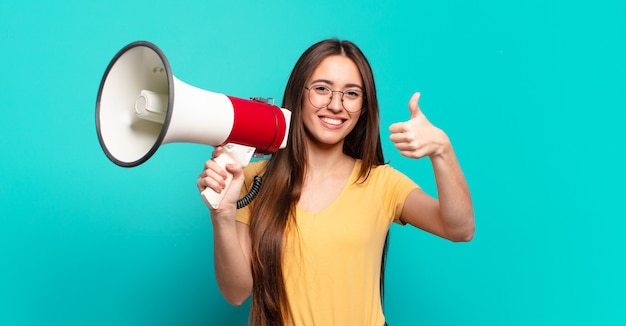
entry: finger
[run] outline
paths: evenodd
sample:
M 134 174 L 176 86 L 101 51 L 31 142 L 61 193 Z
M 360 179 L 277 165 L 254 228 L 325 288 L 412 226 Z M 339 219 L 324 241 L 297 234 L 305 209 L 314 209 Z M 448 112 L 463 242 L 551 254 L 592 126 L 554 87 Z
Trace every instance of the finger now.
M 239 199 L 242 186 L 243 186 L 244 178 L 243 168 L 238 164 L 234 163 L 232 164 L 227 164 L 225 167 L 228 172 L 232 174 L 232 178 L 228 187 L 227 192 L 224 198 L 231 202 L 235 202 Z
M 208 177 L 202 177 L 204 178 L 199 178 L 197 182 L 197 187 L 200 192 L 202 192 L 207 189 L 209 188 L 218 193 L 220 193 L 224 188 L 224 184 L 223 182 L 219 183 L 216 179 Z
M 234 163 L 230 164 L 227 164 L 225 168 L 226 168 L 227 171 L 233 175 L 233 180 L 238 180 L 243 178 L 243 169 L 241 166 L 241 165 Z
M 391 125 L 390 124 L 389 131 L 392 133 L 401 133 L 405 131 L 406 129 L 405 122 L 398 122 Z
M 203 172 L 209 170 L 213 171 L 224 179 L 228 177 L 224 169 L 212 159 L 206 161 L 204 167 Z
M 400 153 L 403 156 L 410 158 L 420 158 L 426 155 L 423 154 L 424 148 L 417 148 L 414 146 L 410 144 L 406 143 L 401 143 L 403 144 L 396 144 L 396 148 Z
M 208 169 L 203 171 L 198 177 L 197 185 L 199 190 L 202 191 L 206 188 L 210 188 L 214 190 L 219 193 L 223 189 L 225 188 L 225 182 L 226 178 L 213 170 Z
M 214 159 L 223 153 L 223 147 L 221 146 L 217 146 L 212 153 L 212 159 Z
M 391 142 L 398 144 L 399 143 L 404 143 L 408 141 L 408 138 L 406 133 L 402 132 L 398 132 L 396 133 L 392 133 L 389 138 Z
M 415 92 L 417 93 L 414 93 L 409 102 L 409 109 L 411 113 L 411 118 L 415 118 L 416 117 L 420 114 L 419 101 L 421 94 L 420 92 Z

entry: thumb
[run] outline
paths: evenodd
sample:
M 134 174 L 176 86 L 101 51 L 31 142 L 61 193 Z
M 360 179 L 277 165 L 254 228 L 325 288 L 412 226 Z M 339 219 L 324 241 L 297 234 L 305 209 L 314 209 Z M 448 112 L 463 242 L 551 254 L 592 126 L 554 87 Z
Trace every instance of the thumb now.
M 239 198 L 240 192 L 243 185 L 244 179 L 244 174 L 241 165 L 234 163 L 230 163 L 225 166 L 225 168 L 228 172 L 232 174 L 232 178 L 230 183 L 225 191 L 227 192 L 224 198 L 228 198 L 229 201 L 236 202 Z
M 244 177 L 243 169 L 241 165 L 237 163 L 230 163 L 225 166 L 225 168 L 228 172 L 232 174 L 233 178 L 233 181 L 241 181 L 245 178 Z
M 417 93 L 414 93 L 409 102 L 409 109 L 411 113 L 411 117 L 412 119 L 418 116 L 421 112 L 421 111 L 418 104 L 421 94 L 420 92 L 415 92 Z

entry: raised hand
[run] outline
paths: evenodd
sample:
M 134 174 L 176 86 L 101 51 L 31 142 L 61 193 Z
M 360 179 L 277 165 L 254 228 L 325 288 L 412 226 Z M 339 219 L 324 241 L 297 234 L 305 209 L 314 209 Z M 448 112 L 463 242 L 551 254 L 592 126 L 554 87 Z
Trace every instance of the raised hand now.
M 419 107 L 420 92 L 416 92 L 411 98 L 409 102 L 410 118 L 408 121 L 395 123 L 391 125 L 389 129 L 391 133 L 390 140 L 395 143 L 395 146 L 403 156 L 416 159 L 428 156 L 432 157 L 440 154 L 450 146 L 450 142 L 446 134 L 440 129 L 430 123 Z

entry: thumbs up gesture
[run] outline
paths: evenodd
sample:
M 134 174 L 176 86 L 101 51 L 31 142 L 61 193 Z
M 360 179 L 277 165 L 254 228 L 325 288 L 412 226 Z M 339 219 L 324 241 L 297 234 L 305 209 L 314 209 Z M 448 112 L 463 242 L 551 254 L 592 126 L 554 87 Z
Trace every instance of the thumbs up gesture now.
M 409 102 L 409 108 L 411 116 L 408 121 L 395 123 L 391 125 L 389 129 L 391 133 L 390 139 L 403 156 L 418 159 L 427 156 L 431 157 L 442 154 L 446 149 L 450 147 L 450 142 L 446 134 L 440 129 L 430 123 L 420 109 L 418 104 L 420 96 L 419 91 L 412 96 Z

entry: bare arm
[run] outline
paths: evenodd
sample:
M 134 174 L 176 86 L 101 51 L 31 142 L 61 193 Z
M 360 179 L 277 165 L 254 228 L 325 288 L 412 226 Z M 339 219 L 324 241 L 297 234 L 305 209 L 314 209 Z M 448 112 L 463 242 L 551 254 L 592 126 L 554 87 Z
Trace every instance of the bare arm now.
M 251 295 L 253 282 L 250 262 L 251 244 L 249 233 L 249 225 L 235 221 L 236 204 L 243 181 L 243 172 L 241 166 L 233 165 L 226 168 L 233 174 L 233 179 L 227 193 L 217 209 L 210 208 L 211 218 L 213 227 L 214 247 L 214 268 L 219 289 L 227 301 L 234 305 L 240 305 Z M 198 178 L 197 185 L 200 193 L 208 187 L 216 191 L 222 191 L 226 174 L 212 159 L 205 163 L 204 169 Z M 219 154 L 220 148 L 214 153 L 214 157 Z
M 448 137 L 444 132 L 431 124 L 420 110 L 418 104 L 420 93 L 416 93 L 409 102 L 411 117 L 409 121 L 393 124 L 390 128 L 392 134 L 390 139 L 394 142 L 396 147 L 404 156 L 418 159 L 426 156 L 430 158 L 435 176 L 438 194 L 438 200 L 418 189 L 411 192 L 406 201 L 403 209 L 401 219 L 405 222 L 452 241 L 469 241 L 473 238 L 475 226 L 472 202 L 468 186 Z

